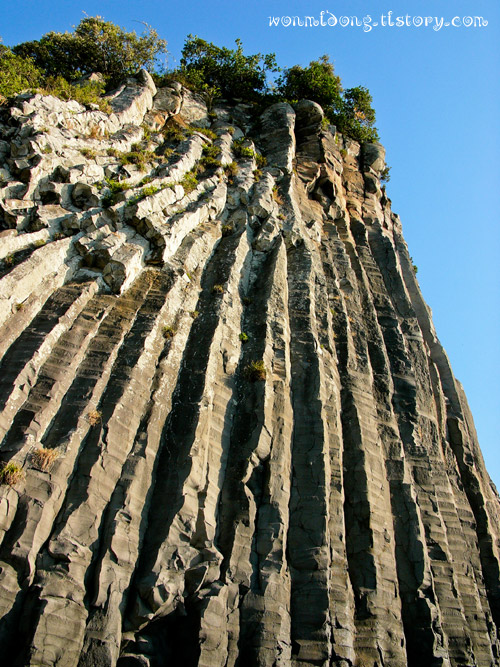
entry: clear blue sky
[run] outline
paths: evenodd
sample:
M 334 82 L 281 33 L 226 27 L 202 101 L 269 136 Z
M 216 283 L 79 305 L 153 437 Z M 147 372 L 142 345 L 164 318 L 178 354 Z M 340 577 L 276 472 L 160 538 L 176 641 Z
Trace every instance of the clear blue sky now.
M 140 20 L 152 24 L 169 43 L 169 67 L 177 65 L 186 34 L 196 34 L 219 45 L 234 46 L 234 40 L 241 37 L 246 53 L 275 52 L 280 66 L 303 65 L 328 52 L 345 86 L 365 85 L 371 90 L 377 115 L 377 123 L 392 171 L 388 191 L 395 212 L 400 214 L 407 243 L 418 269 L 418 277 L 425 299 L 432 309 L 437 332 L 450 358 L 455 375 L 463 383 L 473 413 L 487 468 L 500 489 L 500 458 L 498 451 L 500 424 L 500 130 L 500 3 L 496 0 L 387 0 L 329 0 L 257 0 L 250 2 L 219 0 L 193 0 L 185 3 L 168 0 L 146 0 L 140 4 L 129 0 L 53 0 L 49 3 L 30 0 L 3 3 L 0 34 L 7 45 L 38 38 L 46 32 L 70 30 L 86 14 L 99 14 L 129 30 L 142 31 Z M 325 17 L 368 17 L 379 25 L 366 32 L 360 27 L 269 27 L 269 16 L 319 16 L 322 10 Z M 396 17 L 437 17 L 449 22 L 455 17 L 482 16 L 489 22 L 484 28 L 464 27 L 380 27 L 381 15 Z

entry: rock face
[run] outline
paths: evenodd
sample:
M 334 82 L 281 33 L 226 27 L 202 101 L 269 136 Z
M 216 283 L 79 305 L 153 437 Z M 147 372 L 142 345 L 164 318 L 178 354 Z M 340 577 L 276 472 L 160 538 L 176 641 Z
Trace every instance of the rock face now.
M 23 468 L 17 480 L 0 486 L 0 648 L 9 665 L 76 667 L 244 666 L 435 667 L 500 665 L 499 498 L 485 470 L 466 400 L 434 331 L 430 313 L 421 296 L 401 228 L 380 181 L 385 152 L 380 145 L 358 146 L 324 124 L 322 108 L 311 102 L 272 105 L 259 118 L 249 105 L 218 106 L 209 113 L 203 101 L 175 84 L 158 92 L 145 72 L 115 93 L 111 116 L 48 97 L 22 95 L 1 117 L 0 433 L 2 462 Z

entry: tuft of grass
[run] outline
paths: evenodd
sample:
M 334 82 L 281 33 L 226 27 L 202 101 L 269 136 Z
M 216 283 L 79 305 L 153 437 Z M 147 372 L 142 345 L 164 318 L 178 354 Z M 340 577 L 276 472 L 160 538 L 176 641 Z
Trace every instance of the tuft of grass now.
M 198 182 L 195 171 L 191 170 L 185 174 L 183 178 L 180 182 L 180 184 L 183 188 L 186 194 L 188 194 L 194 190 L 195 190 L 198 185 Z
M 24 307 L 24 304 L 21 302 L 17 302 L 15 308 L 16 306 L 16 311 L 22 311 Z
M 195 310 L 191 311 L 190 310 L 190 314 L 193 319 L 196 319 L 199 315 L 199 311 Z
M 228 224 L 227 225 L 223 225 L 221 229 L 222 235 L 222 237 L 226 237 L 231 235 L 234 231 L 234 227 L 232 225 Z
M 47 242 L 43 239 L 39 239 L 33 243 L 33 247 L 35 248 L 39 248 L 44 246 Z
M 176 332 L 176 329 L 172 326 L 164 326 L 162 329 L 162 334 L 165 339 L 169 340 L 173 338 Z
M 94 159 L 97 157 L 97 153 L 95 150 L 87 148 L 83 148 L 79 149 L 79 151 L 83 156 L 89 159 Z
M 138 144 L 133 144 L 131 147 L 131 151 L 122 154 L 119 159 L 121 165 L 124 166 L 129 164 L 133 164 L 138 166 L 141 171 L 144 171 L 147 163 L 151 162 L 155 157 L 154 152 L 146 150 L 142 150 Z
M 102 414 L 103 413 L 98 410 L 92 410 L 88 412 L 86 416 L 87 420 L 91 426 L 95 426 L 102 422 Z
M 232 161 L 232 162 L 225 165 L 224 168 L 224 172 L 230 179 L 234 178 L 237 174 L 239 170 L 239 166 L 236 162 Z
M 15 260 L 13 255 L 12 254 L 8 254 L 3 260 L 3 263 L 7 266 L 13 266 Z
M 252 362 L 245 367 L 243 372 L 245 379 L 252 382 L 261 381 L 266 379 L 266 370 L 265 365 L 263 360 L 257 360 Z
M 241 332 L 239 335 L 239 340 L 244 344 L 249 341 L 249 336 L 245 332 Z
M 233 152 L 237 157 L 248 158 L 254 158 L 256 155 L 255 151 L 251 148 L 244 145 L 245 138 L 241 138 L 241 139 L 234 141 L 232 146 Z
M 212 144 L 208 146 L 207 144 L 203 146 L 202 152 L 203 156 L 216 159 L 220 154 L 220 148 L 217 146 Z
M 273 198 L 276 203 L 280 206 L 284 204 L 284 201 L 279 191 L 278 186 L 275 185 L 273 188 L 272 193 Z
M 261 169 L 256 169 L 253 171 L 253 175 L 256 182 L 258 182 L 262 176 L 262 172 L 263 173 Z
M 163 338 L 167 338 L 165 339 L 170 340 L 175 336 L 176 331 L 174 327 L 170 326 L 164 326 L 161 331 L 163 335 Z
M 59 453 L 56 449 L 46 448 L 41 447 L 35 450 L 32 454 L 32 461 L 35 467 L 36 467 L 43 471 L 49 471 L 52 467 L 55 461 L 58 457 Z
M 180 142 L 186 138 L 186 134 L 185 130 L 176 124 L 167 122 L 162 132 L 163 135 L 166 141 L 173 142 Z
M 224 293 L 224 289 L 223 285 L 219 284 L 215 284 L 212 289 L 212 292 L 216 294 L 220 294 Z
M 141 198 L 143 198 L 154 195 L 162 189 L 158 186 L 150 185 L 143 188 L 140 194 Z
M 126 191 L 130 189 L 131 187 L 130 183 L 126 181 L 119 181 L 107 178 L 105 181 L 108 191 L 103 197 L 102 202 L 103 207 L 108 207 L 113 205 L 117 202 L 119 194 Z
M 267 165 L 267 158 L 263 156 L 259 153 L 257 152 L 255 155 L 256 163 L 258 168 L 261 169 Z
M 24 471 L 20 465 L 14 462 L 10 462 L 3 464 L 0 470 L 0 484 L 4 484 L 6 485 L 13 486 L 24 479 L 25 475 Z
M 217 134 L 213 131 L 209 129 L 201 127 L 195 125 L 191 125 L 190 128 L 191 132 L 195 131 L 200 133 L 212 140 L 218 139 L 217 138 Z

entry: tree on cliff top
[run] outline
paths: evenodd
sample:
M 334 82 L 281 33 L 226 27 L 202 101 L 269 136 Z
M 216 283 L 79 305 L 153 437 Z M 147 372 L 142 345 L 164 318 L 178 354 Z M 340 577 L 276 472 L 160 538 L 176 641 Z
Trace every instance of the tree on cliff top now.
M 293 102 L 302 99 L 309 99 L 320 104 L 329 120 L 336 125 L 339 131 L 361 143 L 366 142 L 372 142 L 378 140 L 378 134 L 374 125 L 375 121 L 375 112 L 372 107 L 372 98 L 368 90 L 362 86 L 343 90 L 340 77 L 335 74 L 333 65 L 330 61 L 328 56 L 324 55 L 319 60 L 310 62 L 309 67 L 294 66 L 284 71 L 277 81 L 277 92 L 287 100 Z
M 42 78 L 40 70 L 34 64 L 31 59 L 21 57 L 15 54 L 8 48 L 0 43 L 0 98 L 7 98 L 12 96 L 27 88 L 36 88 L 40 83 Z
M 181 66 L 180 72 L 191 85 L 200 90 L 206 87 L 218 89 L 222 97 L 233 98 L 254 99 L 266 91 L 267 81 L 267 73 L 279 71 L 274 53 L 265 55 L 261 54 L 248 55 L 244 54 L 241 40 L 236 40 L 237 49 L 229 49 L 225 47 L 219 47 L 196 36 L 188 35 L 182 51 Z
M 129 32 L 99 16 L 83 18 L 72 34 L 68 32 L 63 33 L 49 32 L 39 40 L 25 42 L 13 47 L 12 51 L 17 55 L 29 59 L 47 76 L 61 76 L 70 81 L 93 72 L 100 72 L 111 86 L 118 84 L 126 76 L 132 74 L 141 68 L 153 70 L 158 65 L 160 56 L 166 53 L 166 41 L 158 36 L 158 32 L 148 25 L 142 35 L 138 36 L 135 31 Z

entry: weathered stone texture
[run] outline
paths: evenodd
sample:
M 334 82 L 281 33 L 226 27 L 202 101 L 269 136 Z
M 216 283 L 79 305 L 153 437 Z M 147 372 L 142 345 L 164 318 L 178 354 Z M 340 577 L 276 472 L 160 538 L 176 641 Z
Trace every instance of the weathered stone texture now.
M 454 376 L 419 290 L 399 221 L 380 182 L 386 151 L 378 144 L 360 147 L 324 125 L 322 108 L 310 101 L 270 106 L 258 120 L 248 105 L 217 107 L 209 114 L 202 100 L 175 84 L 158 92 L 149 76 L 143 72 L 116 91 L 111 116 L 41 95 L 21 97 L 0 116 L 0 417 L 1 461 L 21 465 L 25 474 L 14 486 L 0 485 L 0 649 L 10 665 L 74 667 L 246 666 L 275 667 L 464 667 L 500 665 L 499 498 L 485 470 L 465 396 Z M 259 171 L 254 156 L 238 157 L 232 142 L 246 136 L 245 146 L 265 155 L 268 164 Z M 146 166 L 122 159 L 131 150 L 149 150 Z M 40 447 L 57 453 L 45 468 L 35 454 Z M 204 162 L 205 146 L 219 147 L 219 163 Z M 111 181 L 127 181 L 122 192 L 109 192 Z M 251 364 L 259 360 L 265 370 L 252 375 Z M 197 184 L 186 178 L 199 166 Z

